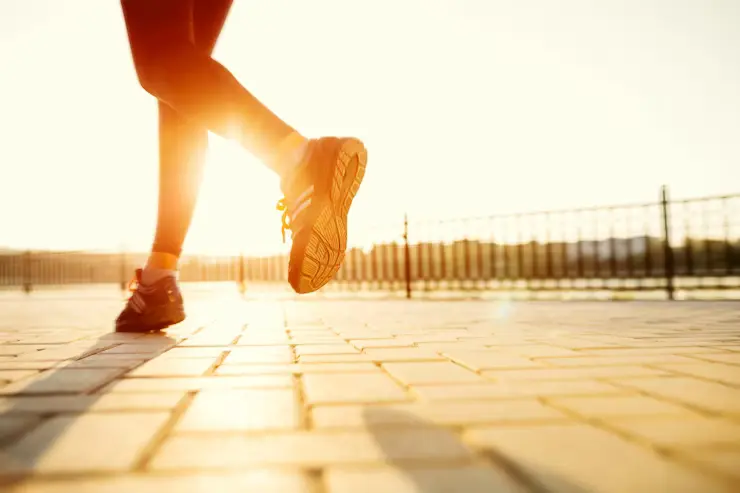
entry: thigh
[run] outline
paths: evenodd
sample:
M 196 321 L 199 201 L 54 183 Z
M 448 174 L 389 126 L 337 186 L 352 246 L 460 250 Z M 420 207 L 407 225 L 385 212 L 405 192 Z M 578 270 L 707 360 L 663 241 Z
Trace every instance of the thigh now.
M 193 45 L 194 41 L 193 20 L 193 12 L 194 0 L 121 0 L 121 4 L 132 54 L 139 69 L 141 64 L 154 63 L 159 57 L 176 52 Z
M 193 6 L 192 14 L 193 22 L 193 28 L 194 40 L 196 47 L 205 51 L 209 54 L 213 52 L 219 36 L 221 32 L 233 2 L 233 0 L 193 0 Z

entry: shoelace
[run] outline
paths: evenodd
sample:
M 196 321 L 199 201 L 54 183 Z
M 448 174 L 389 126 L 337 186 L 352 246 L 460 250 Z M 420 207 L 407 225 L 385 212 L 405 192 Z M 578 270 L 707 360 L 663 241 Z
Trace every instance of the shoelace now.
M 128 290 L 131 295 L 135 292 L 139 285 L 141 281 L 142 273 L 143 272 L 141 268 L 135 270 L 134 277 L 130 280 L 128 286 Z
M 287 242 L 286 241 L 286 231 L 291 229 L 290 221 L 290 217 L 288 213 L 286 201 L 286 197 L 284 197 L 278 201 L 276 207 L 277 210 L 283 212 L 281 220 L 282 224 L 281 231 L 283 243 Z

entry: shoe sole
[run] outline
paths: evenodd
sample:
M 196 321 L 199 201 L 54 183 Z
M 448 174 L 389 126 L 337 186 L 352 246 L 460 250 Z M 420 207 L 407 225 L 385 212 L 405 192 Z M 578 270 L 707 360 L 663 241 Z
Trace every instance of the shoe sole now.
M 115 332 L 129 332 L 140 333 L 157 332 L 184 321 L 186 317 L 184 311 L 181 309 L 169 310 L 157 320 L 150 320 L 143 324 L 139 324 L 135 325 L 131 324 L 116 324 Z
M 332 280 L 340 268 L 344 259 L 347 246 L 347 218 L 349 210 L 363 180 L 367 163 L 367 150 L 360 140 L 352 138 L 342 139 L 335 167 L 329 199 L 316 214 L 314 222 L 305 244 L 299 269 L 291 272 L 289 281 L 294 290 L 300 294 L 314 292 Z

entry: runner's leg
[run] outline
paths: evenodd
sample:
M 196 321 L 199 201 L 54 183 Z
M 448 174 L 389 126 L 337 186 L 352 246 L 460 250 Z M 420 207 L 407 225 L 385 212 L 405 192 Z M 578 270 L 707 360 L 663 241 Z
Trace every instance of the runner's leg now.
M 159 200 L 156 232 L 151 254 L 143 274 L 144 281 L 154 282 L 160 277 L 174 271 L 193 216 L 201 181 L 207 148 L 207 129 L 183 117 L 174 109 L 160 101 L 159 106 Z M 213 51 L 233 0 L 188 0 L 192 4 L 190 19 L 192 42 L 196 48 L 209 56 Z

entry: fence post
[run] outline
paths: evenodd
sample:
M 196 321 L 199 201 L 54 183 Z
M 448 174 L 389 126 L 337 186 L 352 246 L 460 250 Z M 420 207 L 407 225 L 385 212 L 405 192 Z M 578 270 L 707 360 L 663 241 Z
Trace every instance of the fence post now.
M 31 251 L 29 250 L 24 252 L 23 257 L 22 266 L 23 288 L 24 292 L 28 294 L 32 291 L 31 268 Z
M 670 225 L 669 206 L 668 189 L 665 184 L 661 189 L 661 205 L 663 229 L 664 239 L 663 237 L 664 255 L 664 273 L 666 281 L 666 292 L 669 300 L 674 300 L 675 290 L 674 282 L 675 272 L 675 264 L 674 253 L 670 241 Z
M 128 282 L 127 264 L 126 253 L 123 248 L 120 255 L 120 266 L 119 278 L 120 288 L 122 292 L 125 292 L 127 288 Z
M 404 271 L 406 290 L 406 298 L 411 300 L 411 273 L 410 252 L 408 228 L 408 216 L 406 213 L 404 216 L 404 232 L 403 236 L 404 242 L 404 266 L 405 270 Z
M 242 252 L 239 257 L 239 271 L 238 276 L 239 292 L 243 295 L 246 291 L 245 276 L 245 272 L 244 255 Z

